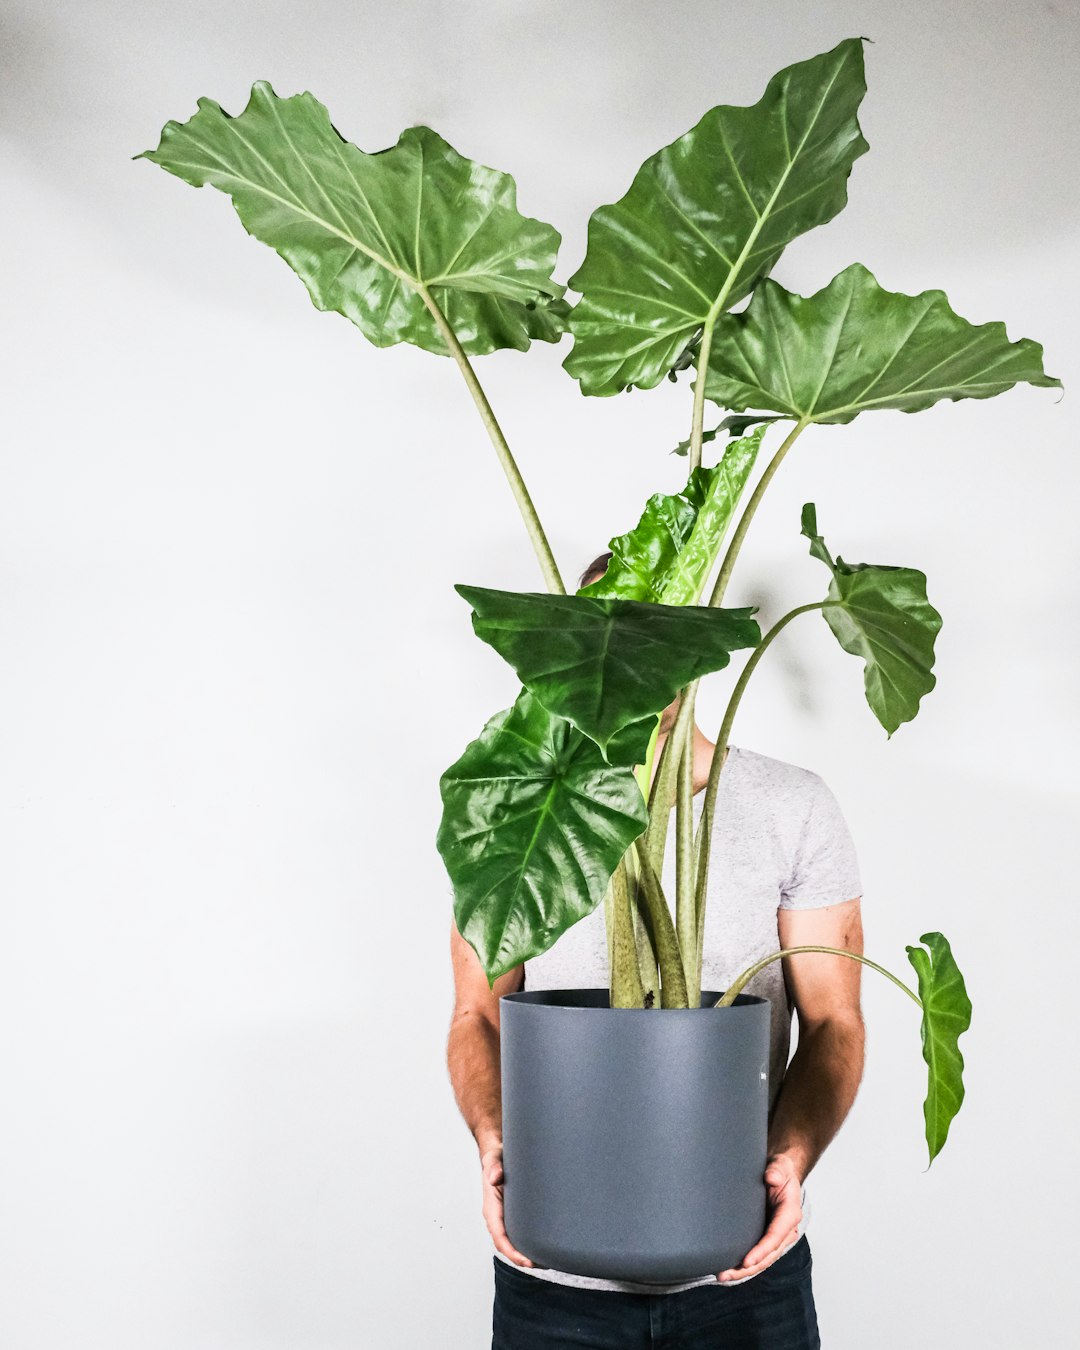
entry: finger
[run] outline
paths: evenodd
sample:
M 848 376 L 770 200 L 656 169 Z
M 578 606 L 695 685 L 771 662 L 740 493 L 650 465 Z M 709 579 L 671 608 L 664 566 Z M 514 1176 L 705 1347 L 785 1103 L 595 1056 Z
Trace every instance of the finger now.
M 773 1212 L 765 1232 L 755 1246 L 747 1253 L 742 1262 L 742 1267 L 747 1268 L 758 1263 L 767 1255 L 776 1251 L 792 1229 L 798 1226 L 802 1219 L 801 1199 L 793 1198 L 780 1203 Z
M 494 1245 L 501 1252 L 517 1265 L 527 1267 L 533 1267 L 534 1263 L 515 1248 L 504 1235 L 497 1238 L 492 1234 Z
M 489 1233 L 496 1248 L 516 1264 L 523 1266 L 532 1266 L 534 1263 L 517 1250 L 509 1240 L 504 1225 L 504 1213 L 502 1201 L 495 1192 L 489 1191 L 485 1193 L 482 1211 Z
M 501 1220 L 493 1218 L 488 1221 L 489 1231 L 496 1249 L 518 1265 L 531 1267 L 534 1263 L 515 1248 L 507 1236 Z
M 741 1263 L 741 1268 L 750 1269 L 758 1265 L 763 1261 L 779 1253 L 780 1249 L 788 1239 L 790 1234 L 795 1229 L 787 1228 L 772 1235 L 766 1240 L 762 1240 L 746 1254 Z
M 784 1235 L 778 1246 L 767 1255 L 752 1262 L 746 1258 L 740 1267 L 728 1269 L 717 1276 L 718 1281 L 725 1282 L 746 1279 L 761 1273 L 791 1249 L 800 1237 L 797 1226 Z

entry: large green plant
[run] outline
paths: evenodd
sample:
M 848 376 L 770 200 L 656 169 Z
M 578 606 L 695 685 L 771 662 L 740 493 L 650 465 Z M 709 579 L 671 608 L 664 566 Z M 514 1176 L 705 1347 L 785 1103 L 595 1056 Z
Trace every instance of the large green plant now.
M 861 38 L 778 72 L 753 107 L 713 107 L 690 131 L 646 160 L 621 200 L 593 212 L 584 261 L 568 282 L 581 297 L 571 309 L 552 274 L 560 238 L 555 228 L 519 214 L 511 177 L 464 158 L 430 128 L 411 126 L 391 149 L 367 154 L 344 139 L 311 93 L 281 99 L 261 80 L 238 117 L 203 97 L 190 121 L 166 123 L 157 149 L 140 154 L 196 187 L 209 183 L 228 194 L 247 231 L 277 251 L 302 279 L 317 307 L 346 315 L 376 347 L 406 341 L 456 361 L 508 478 L 540 566 L 547 593 L 522 594 L 462 585 L 476 632 L 512 665 L 524 687 L 514 706 L 496 715 L 442 778 L 444 814 L 437 841 L 453 884 L 457 927 L 477 952 L 489 981 L 548 949 L 568 928 L 604 902 L 610 942 L 613 1007 L 698 1007 L 710 838 L 723 753 L 746 684 L 776 636 L 799 615 L 819 610 L 842 648 L 864 660 L 867 703 L 890 737 L 934 686 L 934 641 L 941 624 L 917 569 L 833 560 L 808 502 L 800 524 L 811 554 L 830 571 L 827 595 L 792 608 L 763 636 L 748 609 L 723 608 L 732 571 L 763 495 L 795 441 L 814 423 L 845 423 L 872 409 L 922 410 L 941 399 L 990 398 L 1020 382 L 1055 387 L 1032 340 L 1008 341 L 1003 323 L 973 325 L 954 313 L 940 290 L 910 296 L 887 291 L 862 264 L 850 265 L 813 297 L 793 295 L 768 276 L 787 243 L 841 211 L 853 162 L 868 149 L 856 118 L 865 89 Z M 587 396 L 650 388 L 692 367 L 688 481 L 682 493 L 650 497 L 638 525 L 611 541 L 612 560 L 601 580 L 568 597 L 539 518 L 469 357 L 563 339 L 568 329 L 573 343 L 564 366 Z M 929 932 L 907 952 L 917 975 L 917 993 L 869 959 L 822 947 L 880 970 L 919 1004 L 928 1080 L 926 1135 L 931 1161 L 942 1146 L 964 1093 L 958 1041 L 972 1010 L 946 938 Z M 694 837 L 691 731 L 697 681 L 741 650 L 750 652 L 731 693 Z M 672 804 L 678 878 L 673 912 L 660 881 Z M 760 447 L 777 422 L 788 424 L 744 504 Z M 679 715 L 657 758 L 659 713 L 679 694 Z M 729 1004 L 760 967 L 789 953 L 780 951 L 744 971 L 719 1002 Z M 728 411 L 716 429 L 703 426 L 706 400 Z M 703 445 L 719 443 L 732 436 L 712 465 L 703 464 Z

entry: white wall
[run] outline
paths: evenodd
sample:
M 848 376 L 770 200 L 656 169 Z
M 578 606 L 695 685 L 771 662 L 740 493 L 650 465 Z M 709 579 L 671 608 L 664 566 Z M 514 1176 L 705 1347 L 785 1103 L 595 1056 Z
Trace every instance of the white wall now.
M 474 1154 L 446 1080 L 449 889 L 435 849 L 439 773 L 515 690 L 511 673 L 473 638 L 454 580 L 534 590 L 540 579 L 488 444 L 452 363 L 406 348 L 377 352 L 343 319 L 318 313 L 285 265 L 244 233 L 223 195 L 193 190 L 136 155 L 207 94 L 238 113 L 257 77 L 285 96 L 309 87 L 362 149 L 382 149 L 414 122 L 431 123 L 463 153 L 516 174 L 521 208 L 564 231 L 560 280 L 581 261 L 589 211 L 621 195 L 642 160 L 720 102 L 755 102 L 772 72 L 860 33 L 871 38 L 863 125 L 872 150 L 854 165 L 847 212 L 789 249 L 774 275 L 805 294 L 858 258 L 891 290 L 943 288 L 960 314 L 1039 340 L 1070 393 L 1030 389 L 807 433 L 771 489 L 734 578 L 731 603 L 760 603 L 763 623 L 822 591 L 797 523 L 802 502 L 815 499 L 825 537 L 846 559 L 922 567 L 943 617 L 935 692 L 889 742 L 861 699 L 861 669 L 811 616 L 788 632 L 753 681 L 734 731 L 735 742 L 820 771 L 837 792 L 860 847 L 869 953 L 901 968 L 904 945 L 932 926 L 951 935 L 975 1003 L 965 1107 L 942 1158 L 924 1174 L 917 1030 L 905 1001 L 867 980 L 870 1066 L 852 1117 L 814 1177 L 813 1253 L 822 1330 L 830 1350 L 1067 1345 L 1063 1272 L 1076 1227 L 1066 1195 L 1072 1122 L 1077 712 L 1076 6 L 690 3 L 217 4 L 35 6 L 15 0 L 4 40 L 3 117 L 5 370 L 0 485 L 0 989 L 5 1101 L 0 1116 L 0 1341 L 17 1350 L 332 1350 L 487 1344 L 492 1274 Z M 635 519 L 647 494 L 678 487 L 682 464 L 665 453 L 689 428 L 689 384 L 588 401 L 560 368 L 568 343 L 477 363 L 569 575 Z M 731 680 L 718 676 L 701 699 L 702 724 L 715 730 Z

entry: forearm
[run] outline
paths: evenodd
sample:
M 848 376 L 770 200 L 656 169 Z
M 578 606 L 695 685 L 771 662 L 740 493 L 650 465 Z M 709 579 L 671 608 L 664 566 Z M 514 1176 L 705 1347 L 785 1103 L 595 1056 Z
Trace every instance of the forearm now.
M 488 1147 L 500 1144 L 502 1131 L 500 1050 L 498 1029 L 490 1019 L 471 1011 L 454 1017 L 447 1041 L 447 1062 L 451 1084 L 460 1111 L 475 1139 L 482 1155 Z
M 799 1044 L 783 1080 L 770 1121 L 768 1135 L 768 1155 L 785 1154 L 791 1158 L 801 1181 L 806 1177 L 836 1134 L 852 1105 L 862 1076 L 864 1060 L 864 1028 L 861 1015 L 851 1014 L 844 1017 L 825 1020 L 805 1032 L 800 1028 Z

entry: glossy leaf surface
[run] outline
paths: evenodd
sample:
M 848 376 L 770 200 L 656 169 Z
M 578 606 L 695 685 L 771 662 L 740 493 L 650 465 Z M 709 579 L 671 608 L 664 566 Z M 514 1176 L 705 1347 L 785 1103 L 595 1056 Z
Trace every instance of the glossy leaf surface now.
M 642 763 L 652 729 L 653 715 L 662 711 L 688 682 L 727 665 L 732 651 L 757 645 L 761 634 L 750 610 L 665 605 L 610 599 L 509 592 L 459 585 L 455 589 L 474 607 L 473 630 L 509 662 L 527 688 L 552 713 L 568 720 L 598 745 L 608 758 L 627 763 Z M 641 726 L 639 739 L 616 736 L 637 723 Z
M 614 204 L 599 207 L 589 220 L 587 256 L 568 283 L 583 296 L 569 317 L 575 346 L 563 364 L 587 395 L 610 395 L 630 387 L 653 388 L 681 359 L 696 330 L 747 295 L 792 239 L 835 216 L 847 202 L 847 180 L 854 160 L 868 149 L 855 116 L 865 91 L 862 39 L 853 37 L 822 54 L 783 69 L 770 80 L 760 101 L 751 107 L 718 106 L 707 112 L 693 129 L 645 161 L 626 194 Z
M 769 277 L 760 284 L 745 312 L 722 317 L 714 331 L 705 394 L 724 408 L 764 410 L 814 422 L 848 423 L 862 411 L 877 409 L 922 410 L 943 399 L 989 398 L 1021 382 L 1061 388 L 1061 381 L 1043 373 L 1041 346 L 1028 338 L 1009 343 L 1003 322 L 974 325 L 953 312 L 943 291 L 933 289 L 914 296 L 884 290 L 864 265 L 851 264 L 823 289 L 807 299 L 789 292 Z
M 962 1076 L 964 1063 L 957 1039 L 970 1025 L 972 1010 L 963 979 L 948 942 L 940 932 L 930 932 L 919 938 L 924 947 L 906 946 L 908 957 L 918 977 L 918 992 L 923 1004 L 921 1031 L 923 1055 L 928 1067 L 928 1090 L 924 1105 L 925 1132 L 931 1164 L 945 1144 L 951 1123 L 961 1107 L 965 1092 Z
M 552 716 L 526 691 L 513 707 L 495 716 L 440 781 L 444 810 L 437 842 L 455 890 L 454 912 L 458 929 L 475 949 L 491 983 L 514 966 L 547 950 L 565 930 L 597 906 L 623 853 L 647 824 L 647 809 L 631 769 L 606 765 L 594 743 L 563 720 Z
M 823 616 L 843 649 L 864 659 L 864 685 L 869 706 L 890 735 L 903 723 L 916 717 L 921 698 L 934 688 L 934 642 L 943 620 L 927 599 L 925 574 L 914 569 L 866 564 L 847 564 L 838 556 L 834 563 L 821 535 L 817 533 L 816 510 L 812 503 L 805 504 L 802 513 L 802 534 L 810 539 L 810 553 L 830 567 L 832 579 Z
M 561 236 L 553 227 L 518 214 L 513 178 L 461 156 L 434 131 L 421 125 L 405 129 L 394 148 L 367 154 L 343 138 L 330 121 L 327 109 L 308 92 L 279 99 L 267 81 L 256 81 L 244 112 L 231 117 L 212 99 L 200 98 L 196 114 L 186 123 L 167 122 L 157 149 L 132 157 L 148 159 L 194 186 L 209 184 L 228 194 L 247 232 L 276 250 L 300 277 L 318 309 L 342 313 L 380 348 L 404 341 L 443 355 L 448 350 L 420 294 L 426 286 L 467 353 L 482 354 L 500 348 L 527 349 L 532 338 L 556 342 L 565 329 L 569 306 L 561 298 L 565 288 L 550 278 Z
M 695 604 L 713 565 L 757 455 L 765 428 L 761 427 L 749 436 L 729 443 L 719 464 L 695 470 L 682 492 L 672 495 L 656 494 L 650 498 L 636 528 L 609 541 L 612 556 L 602 577 L 578 593 L 583 595 L 681 605 Z

